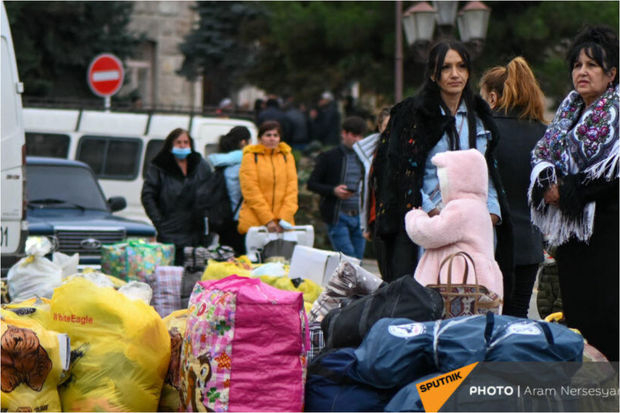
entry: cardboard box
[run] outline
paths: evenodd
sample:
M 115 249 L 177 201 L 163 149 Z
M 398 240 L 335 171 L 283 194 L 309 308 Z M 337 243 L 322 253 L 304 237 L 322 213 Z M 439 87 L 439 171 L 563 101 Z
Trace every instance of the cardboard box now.
M 289 273 L 289 278 L 300 278 L 309 279 L 322 286 L 325 286 L 333 274 L 341 260 L 346 260 L 356 265 L 360 265 L 360 260 L 356 258 L 345 255 L 339 252 L 318 249 L 300 245 L 296 245 L 291 259 L 291 263 Z

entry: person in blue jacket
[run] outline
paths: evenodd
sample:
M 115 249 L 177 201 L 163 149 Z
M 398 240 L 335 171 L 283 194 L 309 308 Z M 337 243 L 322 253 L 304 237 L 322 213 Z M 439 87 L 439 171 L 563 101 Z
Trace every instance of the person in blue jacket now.
M 241 126 L 235 126 L 225 135 L 221 136 L 219 143 L 218 153 L 210 154 L 208 158 L 214 168 L 224 168 L 224 175 L 226 179 L 226 186 L 230 200 L 234 221 L 230 226 L 229 230 L 219 232 L 221 245 L 227 245 L 233 247 L 237 255 L 241 255 L 245 253 L 244 236 L 237 231 L 237 226 L 239 218 L 239 212 L 242 199 L 239 178 L 239 171 L 243 154 L 242 149 L 250 142 L 250 132 L 247 127 Z

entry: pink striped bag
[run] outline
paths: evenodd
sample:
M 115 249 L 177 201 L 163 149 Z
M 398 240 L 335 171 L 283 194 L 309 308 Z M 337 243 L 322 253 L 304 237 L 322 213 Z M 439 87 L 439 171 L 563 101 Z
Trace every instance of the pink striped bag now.
M 196 284 L 189 301 L 187 325 L 181 351 L 181 386 L 180 395 L 182 408 L 188 411 L 224 411 L 236 412 L 269 411 L 303 411 L 303 403 L 307 353 L 310 344 L 302 293 L 279 290 L 255 279 L 232 275 L 221 280 L 200 282 Z

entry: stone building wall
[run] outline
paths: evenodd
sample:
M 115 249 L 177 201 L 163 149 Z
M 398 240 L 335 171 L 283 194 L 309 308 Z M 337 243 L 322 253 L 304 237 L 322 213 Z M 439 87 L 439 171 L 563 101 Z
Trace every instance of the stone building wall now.
M 139 51 L 134 58 L 127 61 L 127 70 L 129 74 L 129 84 L 125 86 L 123 92 L 128 94 L 139 95 L 144 106 L 196 108 L 201 106 L 202 96 L 201 80 L 190 82 L 176 73 L 181 67 L 183 60 L 183 56 L 178 47 L 198 17 L 196 12 L 192 8 L 194 1 L 134 1 L 134 9 L 129 30 L 145 35 L 146 41 L 140 46 Z

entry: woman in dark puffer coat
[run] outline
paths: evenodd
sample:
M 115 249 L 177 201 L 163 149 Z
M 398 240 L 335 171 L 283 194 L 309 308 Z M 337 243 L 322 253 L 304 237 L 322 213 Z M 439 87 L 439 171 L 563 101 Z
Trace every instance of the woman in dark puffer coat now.
M 186 130 L 177 127 L 166 138 L 162 148 L 152 161 L 148 169 L 144 182 L 141 195 L 141 200 L 146 213 L 153 223 L 157 230 L 157 241 L 165 243 L 171 243 L 175 245 L 175 265 L 183 265 L 183 246 L 197 246 L 203 244 L 205 239 L 204 208 L 205 201 L 208 196 L 208 182 L 211 175 L 211 168 L 198 152 L 194 151 L 194 141 Z

